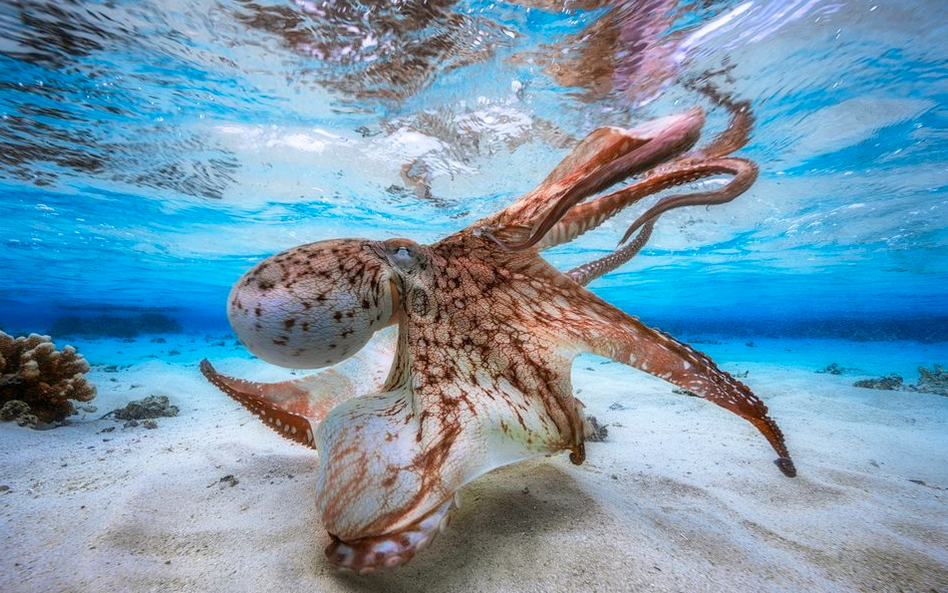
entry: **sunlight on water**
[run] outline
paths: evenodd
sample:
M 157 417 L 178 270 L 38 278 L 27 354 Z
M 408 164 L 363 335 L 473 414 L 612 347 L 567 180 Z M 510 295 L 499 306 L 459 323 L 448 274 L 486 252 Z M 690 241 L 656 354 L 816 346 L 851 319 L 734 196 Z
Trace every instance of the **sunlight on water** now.
M 505 4 L 446 0 L 392 3 L 234 0 L 120 1 L 71 4 L 16 0 L 0 5 L 0 269 L 7 280 L 0 289 L 0 325 L 31 319 L 42 327 L 62 311 L 107 306 L 174 307 L 187 316 L 223 324 L 223 301 L 230 284 L 253 263 L 274 252 L 309 241 L 345 236 L 434 240 L 498 210 L 537 184 L 581 137 L 598 125 L 627 125 L 701 105 L 709 112 L 706 136 L 723 128 L 727 115 L 694 89 L 707 82 L 751 102 L 757 122 L 751 143 L 740 153 L 761 165 L 761 176 L 751 190 L 729 205 L 677 210 L 663 217 L 643 254 L 592 286 L 620 306 L 643 317 L 798 318 L 829 316 L 908 318 L 948 315 L 948 192 L 945 172 L 948 165 L 948 10 L 944 2 L 849 2 L 822 0 L 718 2 L 527 0 Z M 563 270 L 610 252 L 636 213 L 629 211 L 578 241 L 550 252 L 549 259 Z

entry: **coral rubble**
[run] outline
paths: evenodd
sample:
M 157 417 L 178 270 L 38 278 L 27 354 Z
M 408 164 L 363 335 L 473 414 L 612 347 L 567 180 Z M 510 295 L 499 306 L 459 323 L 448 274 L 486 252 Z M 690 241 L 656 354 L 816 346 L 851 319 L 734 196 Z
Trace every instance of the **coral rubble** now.
M 141 400 L 132 401 L 124 408 L 118 409 L 113 412 L 116 419 L 133 421 L 163 417 L 170 417 L 177 416 L 179 411 L 178 407 L 170 405 L 168 396 L 149 396 Z
M 71 400 L 83 402 L 89 401 L 95 397 L 95 387 L 88 383 L 85 376 L 90 367 L 86 360 L 70 345 L 58 351 L 49 336 L 34 334 L 16 338 L 0 331 L 0 417 L 4 420 L 15 420 L 22 425 L 39 426 L 60 424 L 67 416 L 77 412 Z
M 889 376 L 871 379 L 860 380 L 853 383 L 853 386 L 863 388 L 883 390 L 899 390 L 903 388 L 903 378 L 898 375 L 891 375 Z
M 913 386 L 913 390 L 926 393 L 931 393 L 948 396 L 948 372 L 943 365 L 935 363 L 932 370 L 922 367 L 918 368 L 920 376 L 917 384 Z
M 816 373 L 838 375 L 842 374 L 847 370 L 834 361 L 821 370 L 817 370 Z
M 20 400 L 8 400 L 0 409 L 0 421 L 15 421 L 21 426 L 27 426 L 35 429 L 40 420 L 34 415 L 30 414 L 31 410 L 28 404 Z
M 928 393 L 948 396 L 948 372 L 943 365 L 935 363 L 931 370 L 924 367 L 919 367 L 919 381 L 915 384 L 904 384 L 902 377 L 893 374 L 885 377 L 856 381 L 853 385 L 857 387 L 886 390 L 899 390 L 922 393 Z

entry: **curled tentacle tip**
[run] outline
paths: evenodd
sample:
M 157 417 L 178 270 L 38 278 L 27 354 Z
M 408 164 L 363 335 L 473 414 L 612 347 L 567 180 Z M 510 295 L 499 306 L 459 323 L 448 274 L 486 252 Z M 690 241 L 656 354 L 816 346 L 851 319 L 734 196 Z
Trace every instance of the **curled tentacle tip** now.
M 797 474 L 795 466 L 792 460 L 788 457 L 781 457 L 773 461 L 783 474 L 788 477 L 796 477 Z

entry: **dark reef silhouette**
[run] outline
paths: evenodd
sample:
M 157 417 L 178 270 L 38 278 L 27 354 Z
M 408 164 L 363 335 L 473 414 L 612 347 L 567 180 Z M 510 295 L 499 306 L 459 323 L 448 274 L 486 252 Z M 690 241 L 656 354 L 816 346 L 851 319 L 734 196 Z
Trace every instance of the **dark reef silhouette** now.
M 93 317 L 86 317 L 75 315 L 65 316 L 57 319 L 49 330 L 49 334 L 59 336 L 110 337 L 131 338 L 142 334 L 161 333 L 181 333 L 183 329 L 179 322 L 173 318 L 161 313 L 148 312 L 128 316 L 108 314 L 104 314 Z

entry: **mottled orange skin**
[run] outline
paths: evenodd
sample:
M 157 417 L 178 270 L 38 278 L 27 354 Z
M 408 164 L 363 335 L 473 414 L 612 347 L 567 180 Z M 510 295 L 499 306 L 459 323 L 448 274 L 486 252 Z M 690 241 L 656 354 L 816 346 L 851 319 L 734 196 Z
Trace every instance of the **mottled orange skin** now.
M 795 473 L 779 429 L 758 397 L 704 355 L 620 311 L 582 286 L 635 254 L 624 250 L 564 275 L 543 260 L 538 249 L 572 239 L 645 195 L 644 187 L 661 189 L 723 171 L 735 179 L 719 191 L 668 198 L 654 206 L 644 223 L 647 234 L 660 212 L 682 205 L 716 203 L 735 198 L 752 184 L 757 169 L 747 160 L 723 157 L 746 141 L 747 109 L 726 103 L 734 115 L 730 129 L 703 151 L 685 152 L 697 141 L 704 114 L 697 110 L 631 130 L 605 127 L 594 132 L 535 190 L 510 207 L 428 247 L 405 239 L 378 242 L 358 239 L 329 241 L 298 247 L 263 261 L 234 286 L 229 303 L 232 326 L 252 352 L 290 366 L 339 365 L 313 378 L 273 385 L 252 384 L 217 374 L 206 360 L 201 367 L 210 380 L 285 436 L 319 450 L 316 507 L 332 541 L 326 553 L 339 566 L 364 572 L 403 564 L 446 526 L 455 493 L 465 484 L 492 469 L 530 457 L 568 450 L 574 464 L 584 462 L 587 426 L 582 403 L 573 396 L 570 375 L 572 360 L 584 351 L 602 355 L 664 379 L 732 411 L 754 424 L 780 454 L 778 465 L 788 476 Z M 645 175 L 639 183 L 582 205 L 582 200 L 631 175 Z M 352 356 L 378 329 L 393 325 L 374 346 L 375 358 Z M 383 382 L 376 359 L 391 367 Z

